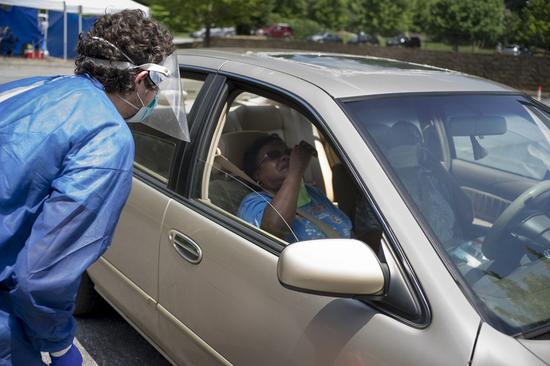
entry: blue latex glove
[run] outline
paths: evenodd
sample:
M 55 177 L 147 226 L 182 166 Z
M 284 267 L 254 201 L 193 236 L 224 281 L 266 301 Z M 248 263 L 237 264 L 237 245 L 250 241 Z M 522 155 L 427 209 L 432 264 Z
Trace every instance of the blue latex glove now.
M 77 347 L 73 344 L 69 350 L 63 355 L 59 357 L 57 357 L 50 355 L 52 361 L 50 366 L 81 366 L 83 359 L 81 354 Z

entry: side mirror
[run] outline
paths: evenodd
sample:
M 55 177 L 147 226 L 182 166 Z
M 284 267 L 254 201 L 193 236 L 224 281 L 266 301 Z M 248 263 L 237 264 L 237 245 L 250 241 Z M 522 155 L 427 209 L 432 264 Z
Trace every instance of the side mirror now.
M 361 241 L 350 239 L 321 239 L 294 243 L 286 247 L 279 258 L 277 270 L 279 281 L 286 287 L 298 291 L 335 296 L 378 295 L 383 292 L 385 283 L 384 271 L 376 255 L 370 247 Z

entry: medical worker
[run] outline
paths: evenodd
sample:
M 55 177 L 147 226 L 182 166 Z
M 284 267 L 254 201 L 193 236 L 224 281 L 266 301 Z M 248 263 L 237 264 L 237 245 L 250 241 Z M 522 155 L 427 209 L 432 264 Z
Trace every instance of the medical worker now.
M 82 365 L 82 357 L 73 342 L 75 334 L 75 321 L 72 316 L 81 275 L 109 247 L 118 217 L 130 191 L 134 150 L 133 139 L 127 123 L 145 122 L 163 93 L 163 85 L 173 88 L 162 102 L 172 110 L 174 118 L 160 128 L 178 138 L 187 139 L 185 113 L 180 109 L 180 100 L 174 92 L 181 88 L 172 37 L 166 29 L 141 11 L 127 11 L 105 15 L 97 20 L 88 34 L 81 35 L 77 48 L 75 75 L 31 78 L 0 85 L 0 365 L 30 366 L 43 365 L 40 352 L 49 352 L 54 366 Z

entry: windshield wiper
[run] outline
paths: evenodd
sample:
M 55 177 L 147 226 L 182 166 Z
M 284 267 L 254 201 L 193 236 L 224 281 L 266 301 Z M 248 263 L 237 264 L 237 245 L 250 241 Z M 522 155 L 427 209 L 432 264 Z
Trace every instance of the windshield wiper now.
M 547 319 L 545 322 L 539 325 L 532 327 L 528 330 L 523 332 L 518 333 L 516 336 L 520 338 L 541 340 L 544 339 L 550 339 L 550 319 Z

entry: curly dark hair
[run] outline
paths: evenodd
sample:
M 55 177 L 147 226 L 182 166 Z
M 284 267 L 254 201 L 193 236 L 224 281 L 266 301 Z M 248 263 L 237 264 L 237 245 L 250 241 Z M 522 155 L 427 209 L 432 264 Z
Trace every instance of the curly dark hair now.
M 139 70 L 123 70 L 93 61 L 89 57 L 114 61 L 128 61 L 122 53 L 107 43 L 91 37 L 99 37 L 113 44 L 131 59 L 136 66 L 147 63 L 160 63 L 175 50 L 172 36 L 166 27 L 146 16 L 142 10 L 125 10 L 118 13 L 104 15 L 96 20 L 90 32 L 85 35 L 80 34 L 76 51 L 77 51 L 75 74 L 89 74 L 100 82 L 104 86 L 106 93 L 117 92 L 124 94 L 133 91 L 135 87 L 133 81 Z M 154 88 L 154 84 L 147 78 L 147 88 Z

